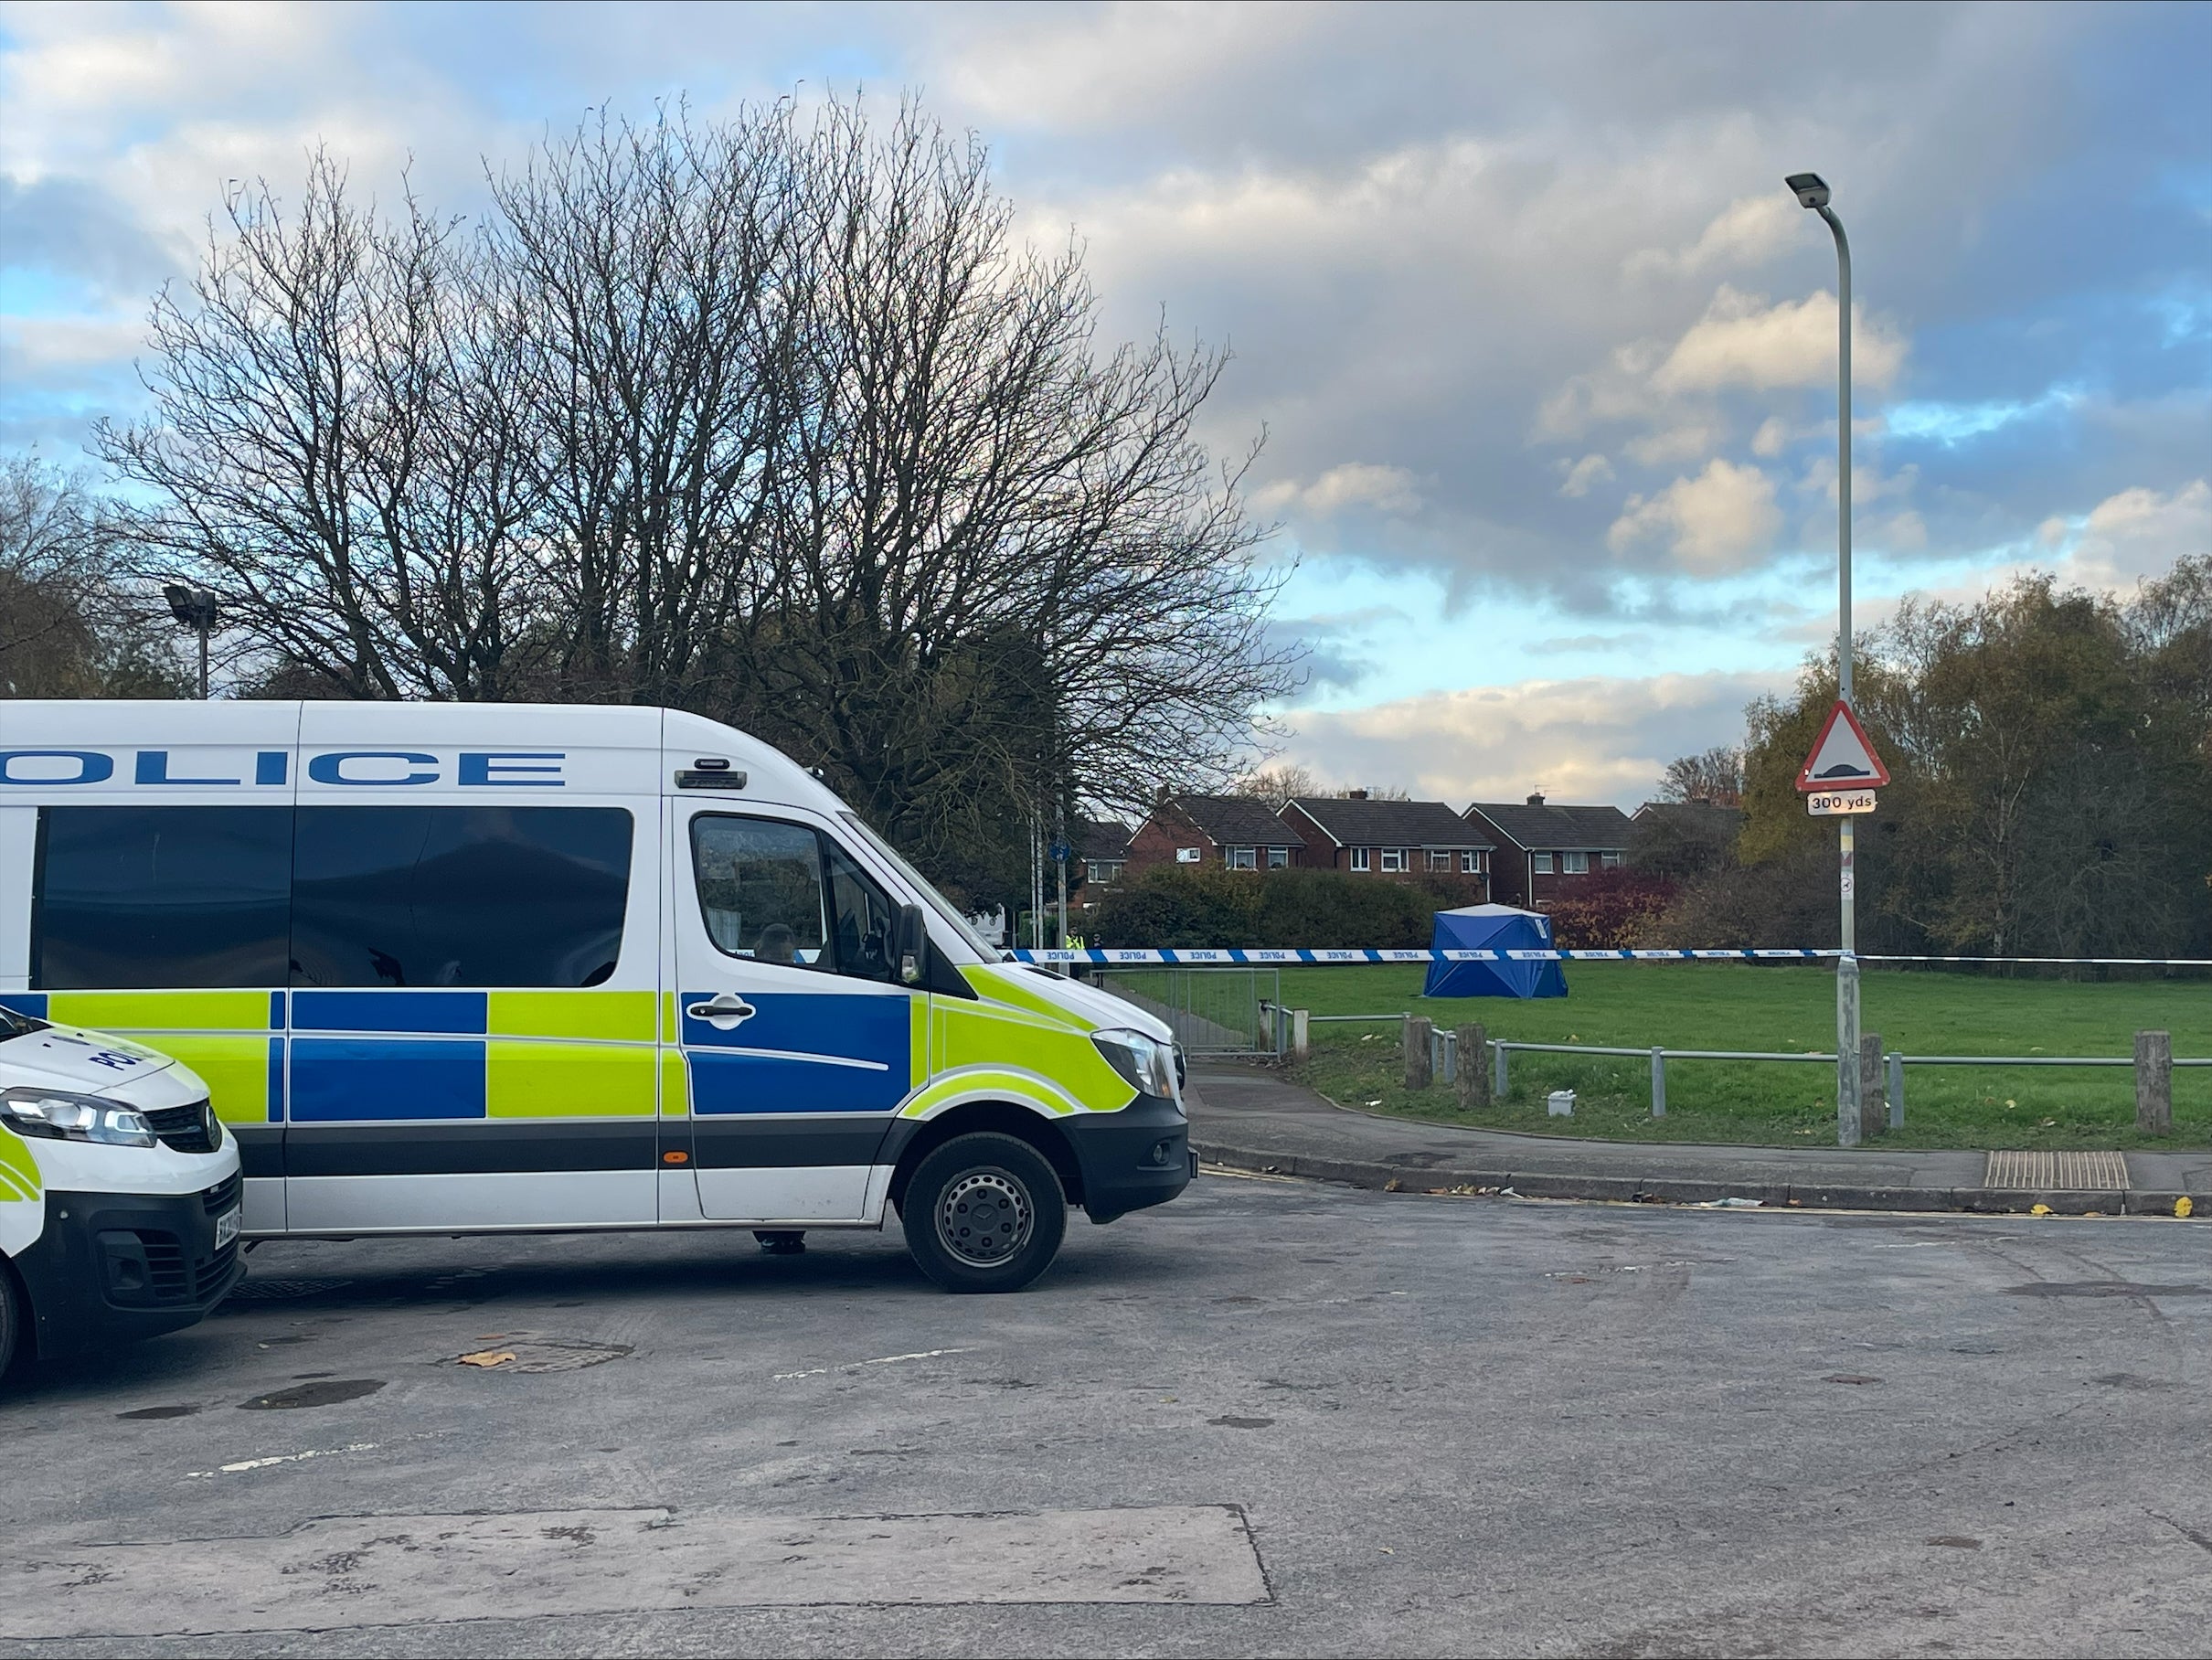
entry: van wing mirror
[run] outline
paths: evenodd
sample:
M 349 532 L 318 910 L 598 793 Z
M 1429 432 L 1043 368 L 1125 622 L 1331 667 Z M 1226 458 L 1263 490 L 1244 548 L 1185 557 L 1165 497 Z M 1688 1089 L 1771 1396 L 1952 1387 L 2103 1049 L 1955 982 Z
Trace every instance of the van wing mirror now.
M 927 915 L 919 904 L 906 904 L 900 910 L 898 921 L 895 952 L 900 982 L 909 986 L 920 984 L 925 978 L 928 944 Z

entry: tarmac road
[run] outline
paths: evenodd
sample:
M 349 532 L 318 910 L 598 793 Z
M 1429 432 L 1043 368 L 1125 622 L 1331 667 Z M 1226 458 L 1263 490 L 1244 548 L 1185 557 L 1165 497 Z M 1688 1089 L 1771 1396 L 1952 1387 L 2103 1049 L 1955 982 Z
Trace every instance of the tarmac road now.
M 270 1245 L 253 1255 L 252 1293 L 202 1326 L 92 1366 L 35 1371 L 0 1406 L 0 1655 L 765 1655 L 2202 1653 L 2212 1641 L 2212 1457 L 2204 1398 L 2212 1282 L 2199 1230 L 2175 1221 L 1732 1212 L 1400 1195 L 1208 1176 L 1177 1204 L 1099 1229 L 1076 1222 L 1058 1269 L 1029 1294 L 957 1300 L 930 1290 L 890 1235 L 819 1235 L 803 1259 L 764 1258 L 743 1233 Z M 518 1357 L 489 1370 L 455 1363 L 469 1352 Z

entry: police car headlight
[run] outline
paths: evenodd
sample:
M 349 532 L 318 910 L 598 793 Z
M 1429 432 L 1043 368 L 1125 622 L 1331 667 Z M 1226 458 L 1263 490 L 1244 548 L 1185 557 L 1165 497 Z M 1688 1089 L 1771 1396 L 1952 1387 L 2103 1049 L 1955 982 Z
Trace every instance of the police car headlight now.
M 1133 1088 L 1146 1094 L 1174 1098 L 1177 1092 L 1173 1048 L 1134 1029 L 1119 1028 L 1092 1034 L 1092 1041 L 1105 1059 Z
M 120 1107 L 101 1098 L 62 1091 L 19 1087 L 0 1091 L 0 1123 L 22 1134 L 35 1137 L 137 1147 L 153 1147 L 157 1139 L 144 1115 L 133 1110 Z

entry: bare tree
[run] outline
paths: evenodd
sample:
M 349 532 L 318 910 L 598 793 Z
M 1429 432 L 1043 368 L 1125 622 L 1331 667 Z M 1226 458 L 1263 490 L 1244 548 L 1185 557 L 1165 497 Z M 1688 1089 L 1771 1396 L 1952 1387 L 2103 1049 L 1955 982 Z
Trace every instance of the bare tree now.
M 1319 797 L 1328 793 L 1310 768 L 1292 763 L 1276 763 L 1250 771 L 1229 783 L 1229 793 L 1260 800 L 1277 810 L 1292 799 Z
M 94 494 L 80 476 L 44 465 L 33 454 L 0 458 L 0 697 L 126 697 L 175 695 L 182 689 L 175 657 L 123 580 L 112 505 Z
M 1716 746 L 1696 754 L 1680 757 L 1668 763 L 1660 780 L 1657 800 L 1669 803 L 1694 803 L 1716 806 L 1737 807 L 1742 804 L 1744 787 L 1744 760 L 1741 749 L 1731 746 Z
M 155 501 L 128 516 L 143 575 L 189 573 L 214 588 L 244 645 L 314 671 L 336 696 L 498 698 L 510 691 L 515 613 L 526 611 L 534 588 L 528 542 L 534 507 L 503 324 L 453 223 L 433 220 L 411 197 L 399 222 L 387 226 L 350 200 L 342 167 L 318 153 L 297 212 L 288 217 L 266 185 L 233 194 L 189 293 L 157 296 L 151 318 L 153 414 L 126 427 L 102 421 L 95 437 L 101 458 Z

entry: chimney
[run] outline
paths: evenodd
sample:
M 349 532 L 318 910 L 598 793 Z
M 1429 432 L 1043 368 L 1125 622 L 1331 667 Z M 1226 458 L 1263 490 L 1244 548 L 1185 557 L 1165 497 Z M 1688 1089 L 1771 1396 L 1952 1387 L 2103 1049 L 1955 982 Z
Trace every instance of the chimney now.
M 1369 797 L 1369 793 L 1366 788 L 1347 789 L 1346 799 L 1356 801 L 1367 801 Z
M 1545 796 L 1539 792 L 1533 792 L 1527 796 L 1526 804 L 1534 807 L 1542 807 L 1545 803 Z

